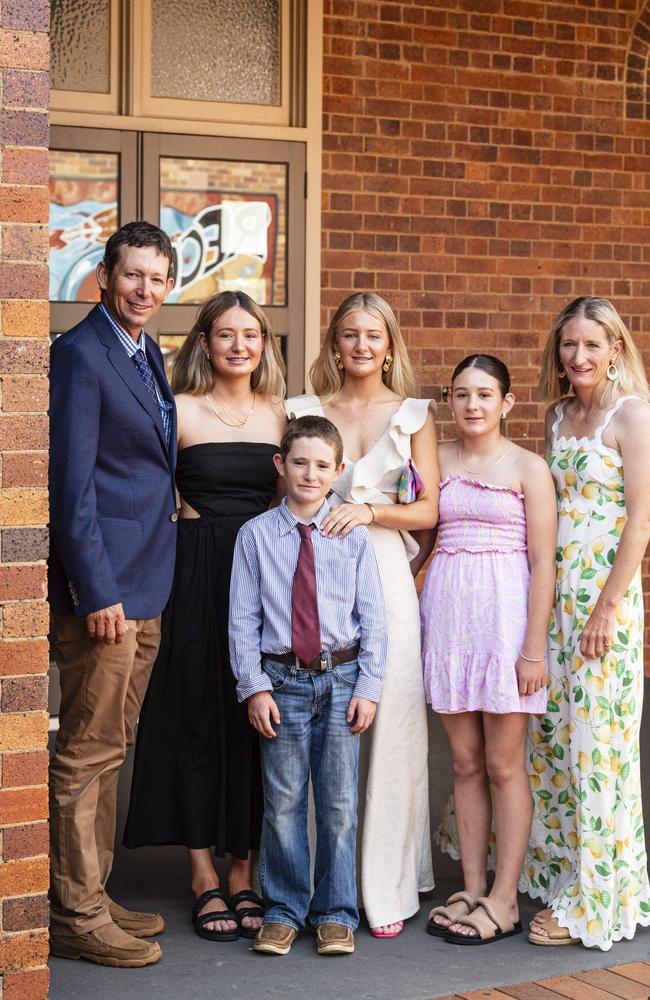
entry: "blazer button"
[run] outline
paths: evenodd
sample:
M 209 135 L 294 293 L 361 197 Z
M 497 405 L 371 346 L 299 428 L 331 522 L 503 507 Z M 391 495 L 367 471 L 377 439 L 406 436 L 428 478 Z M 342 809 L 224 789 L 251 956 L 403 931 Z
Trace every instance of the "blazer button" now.
M 172 515 L 171 513 L 170 520 L 172 522 L 176 522 L 178 519 L 178 515 L 175 511 Z

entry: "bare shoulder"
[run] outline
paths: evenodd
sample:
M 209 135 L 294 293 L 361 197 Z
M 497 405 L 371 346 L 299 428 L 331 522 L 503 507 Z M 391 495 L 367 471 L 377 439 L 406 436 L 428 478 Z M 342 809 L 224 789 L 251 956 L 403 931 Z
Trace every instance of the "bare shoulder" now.
M 178 412 L 189 415 L 195 412 L 201 407 L 202 397 L 195 394 L 185 393 L 179 393 L 174 397 Z
M 642 429 L 645 430 L 650 426 L 650 403 L 641 399 L 629 399 L 626 403 L 619 408 L 612 421 L 613 429 L 634 430 Z
M 549 434 L 555 421 L 557 415 L 556 412 L 556 408 L 557 404 L 553 404 L 547 408 L 545 415 L 545 429 L 548 435 Z
M 533 478 L 541 476 L 545 478 L 550 477 L 550 472 L 546 460 L 541 456 L 535 452 L 521 446 L 513 444 L 515 450 L 514 459 L 517 470 L 521 478 L 522 483 Z
M 260 395 L 256 404 L 256 410 L 257 418 L 263 420 L 267 433 L 276 436 L 278 443 L 288 423 L 288 418 L 283 399 Z
M 458 442 L 456 441 L 447 440 L 438 443 L 439 454 L 441 458 L 449 458 L 457 454 L 458 446 Z
M 266 408 L 284 425 L 287 421 L 287 415 L 284 400 L 268 397 L 262 397 L 261 401 L 261 405 Z
M 446 441 L 438 443 L 438 459 L 440 470 L 440 475 L 441 481 L 445 479 L 449 473 L 450 469 L 454 468 L 454 461 L 456 460 L 458 448 L 458 441 Z

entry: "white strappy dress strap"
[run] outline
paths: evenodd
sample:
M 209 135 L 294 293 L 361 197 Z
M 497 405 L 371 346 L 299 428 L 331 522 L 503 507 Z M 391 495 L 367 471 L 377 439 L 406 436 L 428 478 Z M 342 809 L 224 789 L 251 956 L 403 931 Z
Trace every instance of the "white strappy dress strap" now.
M 616 402 L 606 413 L 602 422 L 596 430 L 594 436 L 595 439 L 600 440 L 602 439 L 602 435 L 609 424 L 611 420 L 625 402 L 632 399 L 638 399 L 639 397 L 632 395 L 621 396 Z
M 557 439 L 559 427 L 563 418 L 566 400 L 562 400 L 556 404 L 555 409 L 556 419 L 552 426 L 551 432 L 553 440 Z

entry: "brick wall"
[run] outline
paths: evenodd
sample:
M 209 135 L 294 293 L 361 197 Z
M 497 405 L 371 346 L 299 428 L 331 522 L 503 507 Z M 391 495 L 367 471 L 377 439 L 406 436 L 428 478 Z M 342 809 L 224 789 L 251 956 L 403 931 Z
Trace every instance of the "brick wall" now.
M 575 0 L 561 4 L 523 0 L 417 0 L 399 3 L 359 0 L 324 0 L 323 325 L 341 299 L 354 289 L 374 289 L 395 306 L 424 395 L 438 398 L 455 364 L 466 354 L 480 349 L 500 355 L 511 368 L 517 400 L 509 434 L 521 443 L 541 450 L 544 412 L 535 391 L 540 353 L 553 317 L 568 300 L 582 293 L 611 297 L 650 363 L 650 91 L 645 79 L 650 37 L 650 4 L 645 0 Z
M 48 34 L 49 4 L 44 0 L 0 0 L 0 137 L 0 325 L 0 901 L 0 994 L 4 1000 L 38 1000 L 47 996 L 48 863 L 47 858 L 47 719 L 48 615 L 45 600 L 45 560 L 47 545 L 47 374 L 49 315 L 47 300 L 48 134 Z

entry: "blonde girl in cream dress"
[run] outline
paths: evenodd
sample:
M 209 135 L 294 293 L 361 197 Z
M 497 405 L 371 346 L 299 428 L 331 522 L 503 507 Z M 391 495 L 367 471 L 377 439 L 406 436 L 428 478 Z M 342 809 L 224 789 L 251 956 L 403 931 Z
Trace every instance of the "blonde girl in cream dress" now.
M 418 894 L 433 888 L 429 818 L 427 755 L 427 724 L 420 651 L 419 611 L 414 577 L 432 549 L 437 514 L 439 477 L 432 403 L 415 397 L 415 382 L 406 349 L 394 315 L 388 304 L 375 293 L 356 293 L 338 307 L 310 376 L 316 394 L 287 400 L 288 415 L 318 414 L 328 417 L 337 427 L 343 437 L 345 470 L 334 485 L 331 513 L 322 526 L 331 533 L 345 535 L 359 523 L 369 526 L 381 574 L 389 626 L 389 653 L 382 694 L 374 725 L 362 742 L 359 792 L 361 900 L 373 937 L 394 937 L 402 931 L 404 921 L 419 910 Z M 411 457 L 424 486 L 414 503 L 397 503 L 399 479 Z

